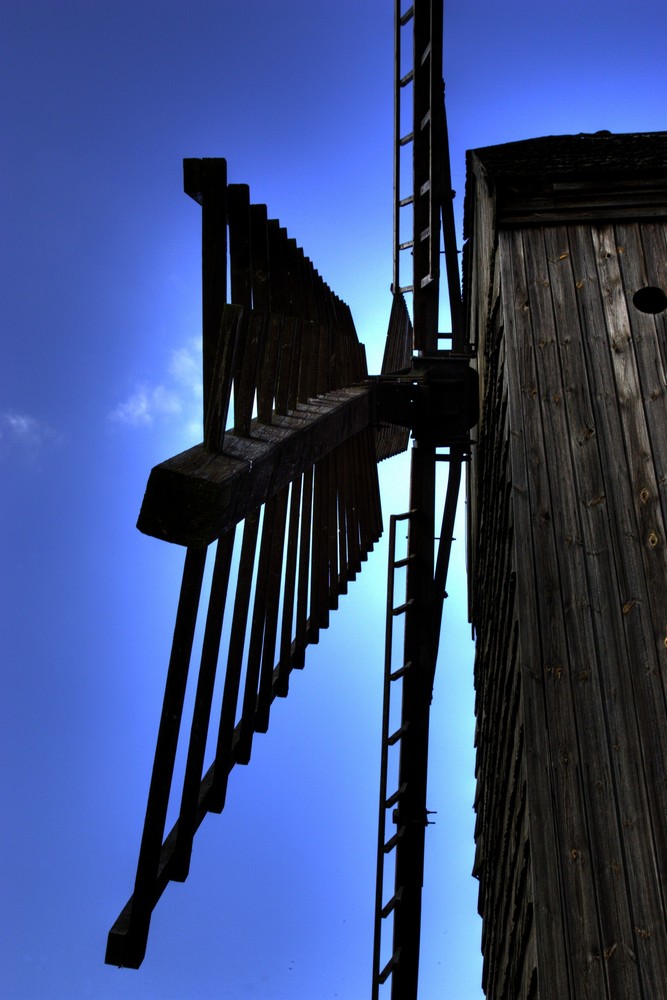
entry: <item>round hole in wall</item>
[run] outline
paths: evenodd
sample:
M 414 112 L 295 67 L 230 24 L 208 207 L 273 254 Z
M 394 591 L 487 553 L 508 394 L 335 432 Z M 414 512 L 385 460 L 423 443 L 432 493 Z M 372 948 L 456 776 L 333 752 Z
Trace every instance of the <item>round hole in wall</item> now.
M 667 309 L 667 295 L 661 288 L 654 286 L 647 286 L 637 290 L 633 297 L 633 304 L 639 311 L 650 314 L 657 314 Z

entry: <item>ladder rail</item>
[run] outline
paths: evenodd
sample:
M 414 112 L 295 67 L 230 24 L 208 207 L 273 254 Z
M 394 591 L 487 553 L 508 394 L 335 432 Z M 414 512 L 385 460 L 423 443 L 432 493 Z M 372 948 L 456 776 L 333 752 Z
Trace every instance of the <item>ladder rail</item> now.
M 452 349 L 461 352 L 465 349 L 460 277 L 454 214 L 442 64 L 443 13 L 441 0 L 417 0 L 402 13 L 402 0 L 395 0 L 394 43 L 394 126 L 393 291 L 413 293 L 413 321 L 415 328 L 415 345 L 418 350 L 434 351 L 438 349 L 438 319 L 441 271 L 441 235 L 444 248 L 446 284 L 452 323 Z M 412 130 L 403 134 L 401 116 L 401 92 L 410 85 L 412 89 Z M 412 146 L 412 174 L 410 192 L 402 193 L 401 149 Z M 405 47 L 402 32 L 409 23 L 412 30 L 412 55 L 410 69 L 401 65 Z M 401 285 L 401 254 L 408 250 L 412 257 L 412 274 L 409 283 Z M 401 210 L 409 208 L 413 216 L 409 238 L 401 238 Z
M 378 826 L 373 957 L 372 1000 L 378 1000 L 380 986 L 386 981 L 398 962 L 398 956 L 394 953 L 384 969 L 380 970 L 382 935 L 382 923 L 400 903 L 401 891 L 399 887 L 387 904 L 383 904 L 385 856 L 392 851 L 398 842 L 402 832 L 399 828 L 388 842 L 386 838 L 386 812 L 399 801 L 402 791 L 401 786 L 389 796 L 387 787 L 389 759 L 389 748 L 399 742 L 407 728 L 405 723 L 394 733 L 390 735 L 391 699 L 392 684 L 404 675 L 410 664 L 405 664 L 396 671 L 392 671 L 392 661 L 394 618 L 405 612 L 410 603 L 407 599 L 400 607 L 394 607 L 395 593 L 395 570 L 406 565 L 408 559 L 396 560 L 396 530 L 398 521 L 410 519 L 412 511 L 398 515 L 391 515 L 389 531 L 383 687 L 383 705 L 381 731 L 380 783 L 378 815 Z
M 394 201 L 393 218 L 393 271 L 392 292 L 397 293 L 404 290 L 400 284 L 400 253 L 403 248 L 400 237 L 400 210 L 407 203 L 407 199 L 401 199 L 401 165 L 400 158 L 401 148 L 412 141 L 412 133 L 402 137 L 401 130 L 401 91 L 412 81 L 414 70 L 410 70 L 408 74 L 401 76 L 402 40 L 401 36 L 402 28 L 412 15 L 413 8 L 409 8 L 404 16 L 401 12 L 401 0 L 395 0 L 394 11 L 394 149 L 393 172 Z

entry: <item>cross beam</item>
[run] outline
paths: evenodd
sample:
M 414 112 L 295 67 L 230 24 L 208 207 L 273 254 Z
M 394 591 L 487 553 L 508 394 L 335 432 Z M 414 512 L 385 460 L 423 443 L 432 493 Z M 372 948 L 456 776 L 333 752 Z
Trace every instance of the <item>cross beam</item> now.
M 150 475 L 137 526 L 144 533 L 181 545 L 199 547 L 211 543 L 344 442 L 369 426 L 371 419 L 371 388 L 360 386 L 336 391 L 299 406 L 289 414 L 275 417 L 269 426 L 253 420 L 248 437 L 226 434 L 223 453 L 212 453 L 203 445 L 196 446 L 156 466 Z

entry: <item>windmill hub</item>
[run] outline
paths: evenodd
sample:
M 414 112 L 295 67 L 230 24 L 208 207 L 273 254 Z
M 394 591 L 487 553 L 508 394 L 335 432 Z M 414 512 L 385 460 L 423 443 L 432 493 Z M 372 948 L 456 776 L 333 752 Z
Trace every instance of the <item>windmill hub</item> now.
M 415 437 L 439 446 L 467 442 L 468 432 L 476 422 L 478 397 L 476 372 L 469 366 L 469 359 L 465 354 L 425 353 L 413 359 L 411 368 L 401 372 L 373 377 L 369 380 L 373 390 L 373 412 L 376 423 L 389 423 L 411 428 Z

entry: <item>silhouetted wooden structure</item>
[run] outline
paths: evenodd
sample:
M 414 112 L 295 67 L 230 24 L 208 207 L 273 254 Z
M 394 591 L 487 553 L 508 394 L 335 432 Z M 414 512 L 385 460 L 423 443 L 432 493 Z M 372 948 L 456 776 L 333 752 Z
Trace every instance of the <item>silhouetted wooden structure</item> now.
M 492 1000 L 659 1000 L 667 989 L 667 556 L 666 552 L 667 390 L 667 134 L 550 137 L 469 152 L 463 303 L 460 297 L 442 77 L 442 1 L 395 2 L 394 295 L 381 375 L 370 378 L 348 306 L 327 286 L 303 251 L 244 185 L 228 184 L 224 159 L 185 160 L 185 189 L 202 210 L 204 441 L 152 470 L 139 519 L 140 530 L 186 548 L 185 563 L 134 892 L 108 936 L 107 962 L 138 968 L 144 956 L 152 911 L 169 881 L 187 878 L 194 835 L 207 813 L 223 810 L 231 768 L 250 760 L 255 732 L 267 731 L 273 700 L 282 696 L 382 531 L 377 462 L 405 450 L 412 435 L 409 511 L 391 518 L 385 653 L 372 998 L 389 982 L 392 1000 L 416 1000 L 425 840 L 429 715 L 456 502 L 472 424 L 479 422 L 469 475 L 470 608 L 476 639 L 477 779 L 476 873 L 483 921 L 484 990 Z M 203 624 L 193 715 L 182 718 L 198 620 Z M 453 329 L 439 332 L 440 261 L 443 248 Z M 436 463 L 448 466 L 441 525 L 436 526 Z M 188 727 L 182 787 L 172 791 L 178 739 Z M 397 524 L 408 524 L 407 550 L 396 553 Z M 166 834 L 168 805 L 180 798 L 177 824 Z M 403 649 L 395 655 L 394 624 L 404 620 Z M 410 90 L 411 124 L 404 128 L 400 111 Z M 405 567 L 405 593 L 396 597 L 395 572 Z M 218 662 L 224 662 L 219 706 L 214 710 Z M 411 278 L 402 284 L 402 261 L 409 255 Z M 401 723 L 389 724 L 398 702 Z
M 480 422 L 471 473 L 470 579 L 476 646 L 477 735 L 476 870 L 483 921 L 484 990 L 494 1000 L 635 1000 L 665 996 L 667 988 L 667 522 L 667 133 L 643 135 L 584 135 L 544 138 L 469 152 L 464 280 L 469 334 L 477 352 L 481 391 Z
M 291 670 L 304 665 L 305 648 L 315 641 L 381 533 L 381 517 L 366 364 L 347 306 L 329 289 L 297 245 L 261 205 L 251 205 L 247 186 L 227 184 L 224 160 L 186 160 L 184 189 L 202 206 L 204 442 L 152 470 L 137 526 L 143 531 L 187 548 L 170 664 L 133 897 L 110 933 L 106 961 L 136 968 L 143 959 L 152 909 L 170 880 L 182 881 L 187 877 L 194 834 L 206 814 L 223 810 L 230 769 L 250 759 L 254 732 L 266 732 L 273 698 L 287 695 Z M 205 626 L 178 821 L 166 839 L 165 826 L 197 618 L 202 614 Z M 231 617 L 222 702 L 217 718 L 210 718 L 225 615 Z M 201 596 L 209 547 L 214 562 L 207 602 Z M 238 526 L 242 526 L 238 564 L 232 564 Z M 233 305 L 226 303 L 228 257 Z M 207 744 L 214 762 L 204 771 Z
M 471 421 L 476 419 L 475 376 L 465 349 L 451 197 L 442 76 L 442 0 L 418 0 L 406 9 L 396 0 L 395 224 L 393 301 L 381 375 L 370 378 L 348 307 L 323 281 L 308 258 L 263 205 L 252 204 L 247 186 L 228 183 L 225 160 L 185 160 L 185 190 L 202 208 L 204 441 L 152 470 L 138 522 L 140 530 L 186 548 L 185 564 L 134 892 L 109 934 L 106 961 L 137 968 L 144 957 L 152 911 L 169 881 L 187 878 L 194 834 L 207 813 L 223 810 L 231 767 L 250 760 L 254 733 L 267 731 L 272 700 L 288 693 L 291 670 L 304 665 L 306 647 L 314 642 L 382 531 L 376 462 L 403 451 L 413 435 L 407 555 L 397 560 L 392 547 L 387 622 L 404 615 L 404 644 L 399 668 L 393 666 L 390 628 L 386 654 L 372 996 L 390 979 L 392 1000 L 417 997 L 426 807 L 429 714 L 456 503 Z M 179 737 L 188 724 L 182 713 L 198 619 L 204 626 L 177 823 L 165 837 Z M 443 232 L 453 331 L 439 333 L 440 264 Z M 449 471 L 436 553 L 436 462 L 447 462 Z M 394 606 L 392 580 L 398 565 L 406 565 L 404 601 Z M 411 88 L 412 128 L 402 132 L 400 95 Z M 220 710 L 213 712 L 218 663 L 227 648 Z M 402 191 L 401 152 L 412 149 L 409 192 Z M 412 258 L 410 285 L 400 284 L 400 261 L 407 252 Z M 412 66 L 403 68 L 401 42 L 404 33 L 411 36 Z M 401 726 L 389 733 L 390 699 L 400 705 Z M 388 786 L 389 755 L 398 752 L 396 788 Z M 203 593 L 208 549 L 215 551 L 207 597 Z M 403 294 L 412 294 L 413 326 Z M 387 814 L 397 829 L 386 836 Z M 408 216 L 410 236 L 401 238 Z

